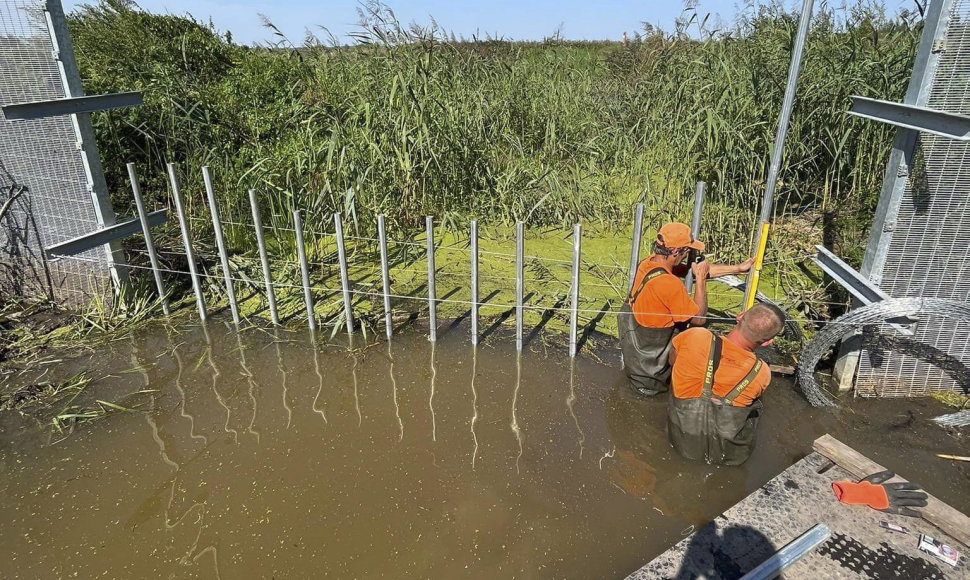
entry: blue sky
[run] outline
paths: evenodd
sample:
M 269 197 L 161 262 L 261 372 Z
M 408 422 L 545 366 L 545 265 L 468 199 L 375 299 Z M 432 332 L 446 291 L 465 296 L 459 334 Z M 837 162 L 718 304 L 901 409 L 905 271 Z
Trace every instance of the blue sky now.
M 468 38 L 477 33 L 482 37 L 487 33 L 515 40 L 539 40 L 550 35 L 561 25 L 563 38 L 581 40 L 620 39 L 623 30 L 631 34 L 641 28 L 641 21 L 669 28 L 683 9 L 683 2 L 676 0 L 440 0 L 385 0 L 401 21 L 427 24 L 431 15 L 445 29 Z M 258 14 L 264 14 L 296 44 L 300 44 L 308 27 L 317 34 L 319 26 L 325 26 L 343 41 L 356 24 L 358 2 L 354 0 L 230 0 L 141 0 L 137 4 L 152 12 L 182 14 L 187 12 L 201 20 L 212 20 L 218 29 L 231 31 L 235 40 L 244 43 L 265 42 L 272 36 L 261 24 Z M 747 5 L 760 3 L 755 0 L 698 0 L 698 12 L 718 14 L 728 22 Z M 913 8 L 913 0 L 886 0 L 887 9 L 895 11 L 900 7 Z M 94 0 L 64 0 L 65 10 Z M 793 4 L 795 0 L 785 0 L 785 4 Z

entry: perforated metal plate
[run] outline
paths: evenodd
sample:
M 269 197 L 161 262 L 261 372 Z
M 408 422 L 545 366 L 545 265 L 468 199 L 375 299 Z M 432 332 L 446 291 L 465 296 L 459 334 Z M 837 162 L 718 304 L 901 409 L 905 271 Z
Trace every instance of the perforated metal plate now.
M 21 192 L 0 224 L 0 292 L 10 295 L 45 296 L 72 306 L 80 306 L 104 297 L 111 286 L 109 253 L 100 247 L 82 254 L 79 260 L 45 261 L 41 248 L 91 232 L 100 227 L 79 143 L 79 131 L 71 115 L 31 120 L 6 120 L 0 111 L 0 206 L 17 192 Z M 0 105 L 68 97 L 57 62 L 44 1 L 0 1 L 0 90 Z
M 889 242 L 884 266 L 869 274 L 892 297 L 932 297 L 967 302 L 970 298 L 970 144 L 922 132 L 907 175 L 899 176 L 906 181 L 897 213 L 887 216 L 886 223 L 891 225 L 883 235 Z M 856 393 L 865 396 L 917 396 L 935 391 L 967 389 L 970 385 L 960 385 L 956 378 L 967 374 L 953 371 L 970 365 L 970 326 L 944 317 L 928 317 L 918 323 L 915 339 L 921 343 L 923 352 L 914 357 L 892 347 L 892 331 L 885 329 L 869 333 L 860 360 L 856 382 Z M 970 0 L 951 0 L 945 24 L 945 41 L 934 43 L 933 52 L 938 58 L 935 73 L 923 84 L 928 93 L 925 106 L 951 113 L 970 115 Z M 946 357 L 948 370 L 926 361 Z

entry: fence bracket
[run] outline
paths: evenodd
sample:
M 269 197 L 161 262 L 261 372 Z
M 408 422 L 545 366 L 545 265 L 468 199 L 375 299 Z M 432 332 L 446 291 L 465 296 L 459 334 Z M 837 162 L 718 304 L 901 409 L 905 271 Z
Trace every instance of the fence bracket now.
M 856 96 L 852 96 L 852 106 L 848 112 L 853 115 L 905 128 L 933 134 L 961 141 L 970 141 L 970 117 L 914 105 L 904 104 Z
M 28 120 L 56 116 L 95 112 L 128 107 L 141 106 L 143 101 L 141 92 L 124 92 L 98 95 L 63 98 L 6 105 L 2 107 L 4 117 L 8 120 Z
M 817 265 L 836 282 L 845 289 L 855 298 L 865 306 L 891 298 L 888 294 L 823 246 L 816 245 L 817 254 L 812 261 Z M 902 334 L 909 336 L 914 334 L 912 329 L 906 326 L 916 323 L 915 319 L 903 317 L 887 320 L 891 326 Z
M 110 242 L 142 232 L 141 223 L 137 217 L 129 220 L 109 226 L 45 248 L 48 259 L 55 259 L 59 256 L 66 256 L 78 254 L 104 245 Z M 147 221 L 152 228 L 168 222 L 168 209 L 162 209 L 147 214 Z

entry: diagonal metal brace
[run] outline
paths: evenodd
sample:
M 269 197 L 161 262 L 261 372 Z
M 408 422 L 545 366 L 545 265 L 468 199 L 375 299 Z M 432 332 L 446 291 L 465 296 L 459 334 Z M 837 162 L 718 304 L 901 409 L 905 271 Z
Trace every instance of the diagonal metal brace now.
M 142 92 L 126 92 L 120 93 L 64 98 L 6 105 L 2 107 L 3 116 L 8 120 L 25 120 L 82 113 L 88 113 L 119 108 L 138 106 L 143 105 Z
M 852 96 L 852 105 L 849 114 L 906 128 L 934 134 L 961 141 L 970 141 L 970 117 L 918 106 L 873 99 L 857 96 Z
M 55 259 L 60 256 L 74 255 L 101 246 L 115 240 L 121 239 L 137 233 L 141 233 L 141 225 L 138 217 L 130 220 L 112 225 L 45 248 L 45 253 L 49 259 Z M 147 214 L 148 222 L 151 227 L 156 227 L 168 222 L 168 209 L 162 209 Z
M 892 298 L 885 291 L 855 270 L 837 256 L 823 246 L 816 245 L 817 254 L 812 261 L 855 298 L 865 306 Z M 890 325 L 902 334 L 909 336 L 913 336 L 913 330 L 904 325 L 913 325 L 917 320 L 907 317 L 900 317 L 887 320 Z

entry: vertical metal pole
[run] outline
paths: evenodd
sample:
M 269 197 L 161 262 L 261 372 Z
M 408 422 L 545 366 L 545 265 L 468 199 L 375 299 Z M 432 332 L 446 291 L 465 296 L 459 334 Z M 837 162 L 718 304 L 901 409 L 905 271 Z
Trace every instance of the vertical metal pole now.
M 89 113 L 78 113 L 70 115 L 75 134 L 96 221 L 100 227 L 114 225 L 116 220 L 105 180 L 98 149 Z M 44 8 L 47 26 L 51 39 L 54 57 L 57 64 L 66 97 L 71 98 L 84 96 L 82 84 L 61 0 L 46 0 Z M 128 274 L 120 241 L 114 241 L 103 246 L 107 256 L 110 261 L 110 275 L 118 290 L 128 284 Z
M 628 293 L 632 291 L 637 268 L 639 263 L 639 257 L 642 234 L 642 222 L 644 205 L 641 203 L 636 205 L 635 213 L 632 237 L 631 254 L 629 272 L 628 289 Z
M 778 126 L 773 147 L 766 188 L 762 202 L 759 226 L 754 235 L 752 255 L 755 259 L 755 263 L 748 276 L 746 286 L 744 309 L 750 308 L 754 303 L 761 271 L 773 210 L 774 195 L 780 171 L 783 151 L 793 105 L 796 87 L 800 71 L 802 57 L 811 21 L 814 0 L 803 0 L 803 4 L 796 38 L 792 53 L 792 57 Z
M 166 316 L 170 314 L 168 299 L 162 278 L 156 252 L 151 235 L 151 231 L 140 190 L 140 188 L 134 163 L 128 163 L 127 168 L 139 218 L 154 277 L 163 312 Z
M 267 299 L 272 321 L 274 325 L 280 325 L 280 320 L 278 314 L 275 292 L 273 287 L 269 262 L 265 242 L 263 228 L 255 191 L 251 188 L 248 192 L 250 201 L 258 247 L 266 291 Z M 302 238 L 302 231 L 300 235 Z
M 437 327 L 436 312 L 435 255 L 434 226 L 434 220 L 432 216 L 426 216 L 427 257 L 428 267 L 428 294 L 429 316 L 429 328 L 430 332 L 429 337 L 432 342 L 436 342 L 436 325 Z
M 338 256 L 341 278 L 346 324 L 348 335 L 353 333 L 353 326 L 352 309 L 345 249 L 341 218 L 339 214 L 335 212 L 334 216 L 335 232 L 337 242 Z
M 699 237 L 703 207 L 704 207 L 706 183 L 699 180 L 696 184 L 694 201 L 693 214 L 691 225 L 692 238 L 696 239 Z M 686 277 L 685 282 L 686 289 L 689 294 L 692 290 L 694 281 L 692 271 L 689 270 Z
M 471 331 L 472 345 L 477 345 L 479 340 L 478 324 L 479 322 L 479 288 L 478 284 L 479 278 L 478 272 L 479 266 L 478 239 L 478 225 L 477 220 L 471 220 L 470 225 L 471 295 Z
M 203 166 L 202 170 L 216 240 L 222 268 L 231 311 L 235 324 L 239 325 L 240 319 L 235 294 L 229 269 L 228 257 L 223 236 L 221 220 L 213 188 L 210 174 L 207 166 Z
M 314 305 L 310 285 L 309 271 L 304 242 L 301 215 L 299 210 L 293 210 L 293 216 L 297 250 L 300 264 L 305 301 L 307 311 L 309 328 L 312 334 L 316 331 L 316 324 L 314 312 Z
M 523 222 L 517 222 L 516 225 L 516 326 L 516 348 L 518 352 L 521 352 L 523 345 L 523 291 L 524 287 L 523 270 Z
M 390 339 L 393 333 L 393 326 L 390 297 L 390 283 L 385 222 L 385 218 L 383 214 L 379 214 L 377 219 L 382 275 L 383 296 L 385 319 L 386 336 Z
M 207 316 L 201 286 L 191 242 L 191 235 L 173 164 L 168 162 L 167 168 L 172 189 L 173 198 L 179 223 L 194 292 L 201 321 L 206 322 Z
M 578 223 L 574 225 L 573 234 L 573 253 L 572 272 L 571 295 L 570 332 L 570 338 L 569 349 L 570 357 L 575 357 L 577 353 L 578 310 L 581 254 L 581 224 Z

